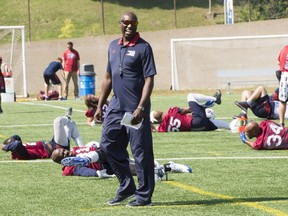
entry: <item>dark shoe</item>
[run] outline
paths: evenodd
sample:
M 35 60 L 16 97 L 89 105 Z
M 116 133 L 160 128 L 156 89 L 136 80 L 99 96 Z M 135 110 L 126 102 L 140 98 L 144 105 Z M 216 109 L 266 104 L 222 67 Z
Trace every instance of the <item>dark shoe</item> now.
M 107 204 L 113 206 L 121 204 L 121 202 L 122 202 L 134 196 L 134 194 L 130 195 L 132 194 L 128 195 L 118 195 L 114 198 L 108 201 Z
M 219 106 L 220 105 L 222 101 L 221 100 L 222 93 L 221 93 L 220 89 L 217 89 L 215 95 L 214 96 L 216 99 L 215 104 L 216 102 Z
M 248 103 L 245 101 L 240 102 L 236 101 L 235 100 L 235 104 L 245 113 L 247 113 L 247 110 L 249 107 Z
M 242 112 L 238 115 L 233 116 L 233 119 L 241 118 L 242 116 L 246 118 L 247 119 L 248 119 L 247 114 L 247 113 Z
M 140 207 L 143 206 L 141 207 L 146 206 L 152 206 L 152 203 L 150 202 L 140 202 L 136 200 L 133 200 L 126 205 L 128 207 Z
M 64 97 L 59 97 L 58 100 L 68 100 Z
M 0 108 L 0 114 L 4 113 L 3 112 L 2 108 Z

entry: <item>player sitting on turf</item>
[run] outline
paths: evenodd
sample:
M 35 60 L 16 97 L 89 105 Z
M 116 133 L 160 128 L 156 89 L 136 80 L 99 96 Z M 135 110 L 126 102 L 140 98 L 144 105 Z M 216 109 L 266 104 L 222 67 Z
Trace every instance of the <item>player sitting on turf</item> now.
M 214 104 L 221 104 L 221 93 L 219 89 L 214 96 L 208 96 L 201 94 L 192 93 L 188 94 L 187 99 L 189 107 L 187 108 L 173 107 L 169 108 L 168 112 L 165 114 L 159 111 L 152 111 L 150 117 L 150 122 L 156 122 L 160 123 L 157 129 L 154 126 L 153 130 L 157 130 L 159 132 L 168 132 L 191 131 L 210 131 L 222 128 L 230 130 L 230 122 L 219 120 L 214 119 L 215 117 L 215 113 L 210 107 L 214 106 Z
M 258 150 L 265 150 L 288 149 L 288 128 L 283 128 L 278 124 L 270 120 L 264 120 L 259 124 L 253 121 L 248 123 L 245 127 L 244 131 L 240 134 L 240 138 L 242 142 L 246 144 L 252 148 Z M 249 139 L 256 138 L 256 141 L 252 142 L 247 139 L 247 136 Z
M 239 116 L 243 115 L 247 117 L 247 113 L 249 107 L 250 108 L 254 115 L 260 118 L 275 119 L 279 119 L 279 103 L 278 99 L 279 89 L 277 88 L 274 93 L 270 96 L 268 96 L 267 92 L 264 86 L 258 86 L 255 91 L 251 93 L 252 92 L 246 91 L 242 92 L 242 100 L 241 102 L 237 101 L 235 103 L 242 111 Z M 285 119 L 288 119 L 288 110 L 285 114 Z
M 95 125 L 94 120 L 94 115 L 97 109 L 98 104 L 98 100 L 99 100 L 96 96 L 92 94 L 89 94 L 85 97 L 84 101 L 87 107 L 87 109 L 85 113 L 85 115 L 87 118 L 87 125 L 92 126 L 94 126 Z M 107 102 L 102 106 L 103 114 L 105 117 L 106 110 L 109 104 L 109 101 L 105 101 Z
M 39 141 L 23 143 L 19 135 L 14 135 L 4 141 L 2 146 L 2 150 L 7 152 L 10 151 L 12 160 L 13 159 L 25 160 L 38 159 L 49 158 L 54 150 L 57 148 L 65 148 L 70 149 L 70 139 L 72 138 L 77 146 L 83 146 L 82 139 L 79 133 L 77 126 L 75 122 L 71 120 L 72 108 L 68 108 L 65 116 L 61 116 L 56 118 L 53 123 L 54 131 L 54 135 L 51 141 L 45 142 L 47 141 Z
M 96 145 L 92 145 L 91 146 L 89 142 L 85 147 L 75 147 L 70 151 L 63 149 L 56 149 L 53 153 L 51 157 L 54 162 L 58 163 L 63 165 L 62 171 L 62 175 L 67 176 L 72 175 L 76 176 L 80 176 L 103 177 L 101 178 L 110 177 L 114 177 L 112 170 L 108 163 L 104 154 Z M 155 160 L 155 176 L 156 180 L 165 180 L 167 176 L 166 173 L 170 171 L 173 172 L 187 173 L 191 173 L 192 169 L 187 165 L 179 164 L 172 161 L 166 164 L 161 165 Z M 129 162 L 131 173 L 136 176 L 135 164 L 134 161 L 130 159 Z

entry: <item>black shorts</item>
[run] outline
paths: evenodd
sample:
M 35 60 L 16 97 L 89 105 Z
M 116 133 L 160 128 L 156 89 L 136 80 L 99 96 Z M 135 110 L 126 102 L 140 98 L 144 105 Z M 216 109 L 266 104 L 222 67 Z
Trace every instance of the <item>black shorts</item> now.
M 216 130 L 217 128 L 206 116 L 205 108 L 194 101 L 190 101 L 188 102 L 190 110 L 192 114 L 192 118 L 191 127 L 192 131 L 209 131 Z
M 265 118 L 269 119 L 271 115 L 272 111 L 272 109 L 269 96 L 268 95 L 264 95 L 266 96 L 260 98 L 255 101 L 251 102 L 253 103 L 248 105 L 250 105 L 250 108 L 254 114 L 256 116 L 260 118 Z
M 56 74 L 50 75 L 48 75 L 44 74 L 43 77 L 44 75 L 44 80 L 47 85 L 51 84 L 50 83 L 50 81 L 51 79 L 51 83 L 54 85 L 59 85 L 61 82 L 59 78 Z

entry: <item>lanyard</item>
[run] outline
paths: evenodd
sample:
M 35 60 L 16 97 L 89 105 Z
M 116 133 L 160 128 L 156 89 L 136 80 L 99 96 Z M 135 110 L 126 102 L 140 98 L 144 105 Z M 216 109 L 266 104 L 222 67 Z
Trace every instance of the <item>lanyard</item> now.
M 122 79 L 123 75 L 123 65 L 126 53 L 128 49 L 128 46 L 124 46 L 123 47 L 121 47 L 119 55 L 120 61 L 119 69 L 120 73 L 120 76 Z M 123 51 L 124 47 L 126 48 L 125 49 L 123 53 Z

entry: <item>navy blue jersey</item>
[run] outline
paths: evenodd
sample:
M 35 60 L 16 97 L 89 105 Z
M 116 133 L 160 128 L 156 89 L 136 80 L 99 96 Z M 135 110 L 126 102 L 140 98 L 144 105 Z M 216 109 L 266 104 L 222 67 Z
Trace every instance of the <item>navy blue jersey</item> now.
M 54 75 L 59 69 L 63 69 L 62 64 L 59 62 L 54 61 L 52 62 L 51 62 L 45 70 L 44 73 L 44 75 Z
M 153 53 L 151 46 L 137 34 L 134 44 L 130 42 L 127 46 L 125 46 L 119 43 L 119 39 L 114 40 L 110 44 L 108 52 L 108 57 L 107 72 L 111 74 L 112 80 L 112 86 L 114 94 L 110 102 L 110 108 L 113 109 L 127 111 L 134 111 L 137 107 L 141 98 L 142 92 L 146 77 L 153 76 L 156 74 L 156 69 L 154 60 Z M 150 100 L 147 105 L 147 111 L 150 107 Z

